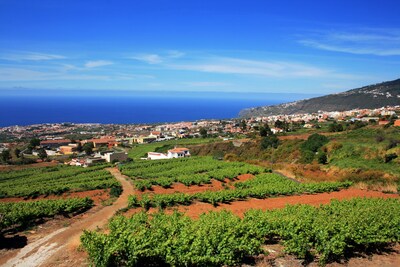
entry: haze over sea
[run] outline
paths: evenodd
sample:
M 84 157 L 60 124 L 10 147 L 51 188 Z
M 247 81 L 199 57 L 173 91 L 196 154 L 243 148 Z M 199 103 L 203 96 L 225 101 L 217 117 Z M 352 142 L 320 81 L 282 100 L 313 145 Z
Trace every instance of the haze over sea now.
M 168 92 L 168 94 L 157 93 L 129 93 L 123 94 L 95 93 L 79 91 L 79 95 L 71 91 L 65 94 L 53 95 L 41 90 L 41 93 L 30 94 L 25 92 L 17 95 L 12 93 L 0 95 L 0 126 L 25 125 L 44 123 L 70 122 L 77 123 L 114 123 L 118 124 L 139 123 L 173 122 L 180 121 L 191 121 L 203 119 L 221 119 L 237 117 L 240 110 L 245 108 L 264 105 L 271 105 L 303 98 L 305 95 L 293 94 L 289 95 L 281 94 L 254 94 L 232 93 L 198 93 Z

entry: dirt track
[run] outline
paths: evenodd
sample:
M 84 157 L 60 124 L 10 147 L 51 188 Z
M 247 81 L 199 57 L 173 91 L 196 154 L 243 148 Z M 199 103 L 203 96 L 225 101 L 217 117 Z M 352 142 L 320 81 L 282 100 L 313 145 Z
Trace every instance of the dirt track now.
M 107 169 L 115 176 L 117 180 L 121 182 L 123 188 L 123 192 L 119 198 L 112 205 L 103 208 L 85 218 L 74 223 L 69 227 L 60 229 L 50 234 L 31 243 L 28 240 L 28 245 L 18 251 L 6 261 L 6 259 L 0 259 L 0 266 L 51 266 L 74 266 L 77 260 L 84 263 L 83 259 L 76 259 L 79 254 L 76 250 L 80 243 L 80 236 L 84 229 L 92 230 L 103 227 L 114 214 L 118 210 L 127 206 L 128 196 L 134 193 L 134 189 L 132 185 L 116 168 Z

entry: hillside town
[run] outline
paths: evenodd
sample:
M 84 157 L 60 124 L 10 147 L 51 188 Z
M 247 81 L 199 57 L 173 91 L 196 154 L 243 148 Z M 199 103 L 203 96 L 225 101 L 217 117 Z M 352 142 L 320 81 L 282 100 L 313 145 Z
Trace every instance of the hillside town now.
M 250 137 L 262 127 L 267 124 L 273 134 L 285 134 L 285 132 L 297 131 L 303 128 L 316 128 L 325 123 L 342 123 L 353 124 L 357 122 L 383 126 L 387 125 L 400 126 L 400 106 L 389 106 L 376 109 L 357 109 L 346 111 L 325 112 L 321 111 L 317 113 L 307 114 L 280 115 L 245 119 L 213 120 L 203 120 L 199 121 L 156 124 L 149 124 L 131 125 L 127 124 L 61 123 L 43 124 L 24 126 L 12 126 L 0 128 L 0 153 L 30 142 L 36 139 L 37 143 L 22 149 L 17 149 L 18 155 L 25 158 L 36 157 L 43 159 L 49 157 L 58 157 L 68 164 L 80 166 L 90 166 L 96 163 L 123 161 L 128 159 L 127 151 L 134 145 L 186 138 L 203 138 L 207 137 L 218 138 L 225 140 Z M 165 153 L 153 152 L 148 155 L 146 159 L 157 159 L 177 157 L 191 154 L 184 147 L 184 151 L 175 151 L 176 155 L 169 151 Z

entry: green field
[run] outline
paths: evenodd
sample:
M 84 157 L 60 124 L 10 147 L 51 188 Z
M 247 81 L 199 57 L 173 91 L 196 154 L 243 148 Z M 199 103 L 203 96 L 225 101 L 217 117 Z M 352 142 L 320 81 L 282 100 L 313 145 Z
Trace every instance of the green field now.
M 16 171 L 0 172 L 0 198 L 9 197 L 33 197 L 41 195 L 62 194 L 60 193 L 71 191 L 85 191 L 95 189 L 101 189 L 115 187 L 119 187 L 119 183 L 102 165 L 98 166 L 85 168 L 60 165 L 55 167 L 35 168 L 20 170 Z
M 277 174 L 269 173 L 265 173 L 256 176 L 255 178 L 242 182 L 236 183 L 234 189 L 226 189 L 218 191 L 206 191 L 194 194 L 179 193 L 165 194 L 143 194 L 140 200 L 135 196 L 129 196 L 129 207 L 141 207 L 147 209 L 151 207 L 166 208 L 164 207 L 179 205 L 188 205 L 196 201 L 199 201 L 216 205 L 219 203 L 228 203 L 233 201 L 244 200 L 250 198 L 254 198 L 263 199 L 271 197 L 288 195 L 303 194 L 308 194 L 337 191 L 350 186 L 351 182 L 332 182 L 310 183 L 298 183 L 283 177 Z
M 226 179 L 233 179 L 239 175 L 244 174 L 257 174 L 267 172 L 271 170 L 241 162 L 226 162 L 217 160 L 210 157 L 190 157 L 192 158 L 173 159 L 163 160 L 147 161 L 141 160 L 119 166 L 122 173 L 132 178 L 136 187 L 141 190 L 150 189 L 152 185 L 160 185 L 164 187 L 168 187 L 175 182 L 179 182 L 188 186 L 196 184 L 198 185 L 208 183 L 210 183 L 212 178 L 223 182 Z
M 283 244 L 286 252 L 291 253 L 300 258 L 318 257 L 321 264 L 344 257 L 349 251 L 360 250 L 375 246 L 384 247 L 400 240 L 400 203 L 398 199 L 363 199 L 359 198 L 341 202 L 333 200 L 330 204 L 317 207 L 302 205 L 288 206 L 283 209 L 268 211 L 253 210 L 246 213 L 243 219 L 227 211 L 206 213 L 195 220 L 178 213 L 171 214 L 157 213 L 150 216 L 143 212 L 128 218 L 117 216 L 109 224 L 110 234 L 105 234 L 94 231 L 85 231 L 81 237 L 82 245 L 89 255 L 90 259 L 95 266 L 145 266 L 149 263 L 157 263 L 161 266 L 239 266 L 245 257 L 268 253 L 262 249 L 264 244 L 278 241 Z
M 0 234 L 5 230 L 15 228 L 24 228 L 32 224 L 38 219 L 49 218 L 61 214 L 65 215 L 83 211 L 93 206 L 93 201 L 88 198 L 70 198 L 72 199 L 49 200 L 45 200 L 10 203 L 0 203 Z

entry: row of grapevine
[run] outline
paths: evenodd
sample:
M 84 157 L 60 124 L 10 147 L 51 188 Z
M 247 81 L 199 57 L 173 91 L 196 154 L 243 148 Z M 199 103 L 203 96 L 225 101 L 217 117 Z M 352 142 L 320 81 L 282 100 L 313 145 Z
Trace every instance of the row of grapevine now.
M 287 251 L 303 258 L 312 253 L 319 258 L 321 263 L 343 256 L 349 249 L 366 247 L 376 245 L 384 245 L 400 241 L 400 201 L 396 199 L 354 199 L 347 201 L 333 201 L 328 205 L 317 207 L 302 205 L 288 206 L 284 209 L 269 211 L 254 210 L 247 212 L 242 220 L 228 211 L 204 213 L 197 221 L 178 213 L 167 215 L 163 213 L 157 213 L 150 216 L 143 212 L 134 215 L 130 218 L 116 217 L 109 224 L 110 234 L 105 234 L 94 231 L 85 231 L 81 237 L 82 245 L 89 255 L 90 259 L 95 266 L 141 266 L 149 263 L 162 265 L 179 266 L 209 266 L 236 265 L 242 261 L 244 257 L 258 254 L 262 252 L 262 244 L 279 238 Z
M 49 200 L 44 200 L 10 203 L 0 203 L 0 232 L 6 229 L 9 229 L 15 227 L 25 227 L 35 222 L 36 220 L 48 217 L 52 217 L 59 214 L 69 214 L 82 211 L 92 207 L 94 201 L 89 198 L 70 198 L 72 199 Z
M 194 157 L 190 158 L 153 161 L 141 161 L 123 165 L 120 167 L 122 173 L 132 178 L 137 188 L 141 190 L 149 189 L 154 185 L 160 185 L 164 187 L 168 187 L 175 182 L 179 182 L 188 186 L 196 184 L 201 184 L 210 183 L 211 179 L 223 181 L 227 178 L 232 179 L 242 174 L 258 174 L 266 172 L 270 172 L 271 170 L 241 162 L 225 162 L 216 160 L 210 157 Z
M 284 195 L 291 195 L 303 193 L 316 193 L 336 191 L 348 187 L 352 184 L 348 182 L 334 182 L 314 183 L 300 184 L 285 178 L 279 175 L 270 173 L 268 174 L 262 174 L 257 176 L 253 179 L 241 183 L 237 183 L 237 188 L 218 191 L 209 191 L 193 194 L 178 193 L 168 194 L 144 194 L 140 200 L 135 196 L 129 196 L 129 207 L 135 207 L 140 206 L 144 208 L 155 207 L 162 208 L 177 205 L 186 205 L 196 201 L 206 202 L 215 205 L 219 203 L 225 203 L 248 198 L 257 198 L 262 199 L 275 196 Z
M 0 172 L 0 198 L 9 197 L 32 197 L 40 195 L 60 194 L 67 191 L 83 191 L 87 190 L 109 188 L 113 186 L 118 186 L 119 184 L 111 174 L 107 171 L 103 170 L 104 166 L 98 166 L 86 168 L 67 166 L 56 166 L 58 167 L 35 168 L 9 172 Z

